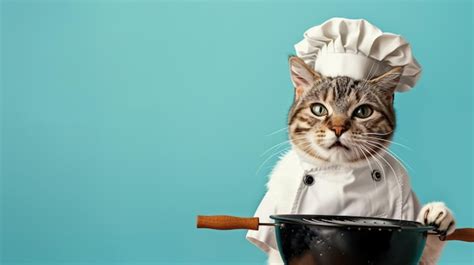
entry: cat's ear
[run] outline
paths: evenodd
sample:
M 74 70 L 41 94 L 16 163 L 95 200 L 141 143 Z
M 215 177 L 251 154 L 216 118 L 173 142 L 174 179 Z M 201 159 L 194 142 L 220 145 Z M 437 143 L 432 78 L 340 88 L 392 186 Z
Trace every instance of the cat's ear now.
M 297 99 L 305 91 L 313 87 L 316 82 L 321 79 L 321 75 L 315 71 L 309 66 L 300 58 L 296 56 L 290 56 L 289 59 L 289 64 L 291 80 L 295 89 L 295 95 Z
M 373 84 L 385 90 L 390 94 L 394 93 L 395 90 L 399 82 L 403 72 L 403 67 L 396 67 L 379 76 L 368 81 L 368 82 Z

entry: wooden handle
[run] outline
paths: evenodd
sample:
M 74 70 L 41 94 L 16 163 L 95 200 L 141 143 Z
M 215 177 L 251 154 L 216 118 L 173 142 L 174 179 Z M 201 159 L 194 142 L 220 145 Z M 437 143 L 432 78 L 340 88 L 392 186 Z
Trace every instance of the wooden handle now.
M 474 242 L 474 228 L 459 228 L 461 229 L 456 229 L 453 233 L 445 237 L 443 240 L 456 240 L 468 242 Z
M 259 217 L 246 218 L 231 216 L 227 216 L 223 215 L 221 216 L 197 216 L 197 228 L 205 228 L 223 230 L 239 229 L 243 229 L 258 230 L 259 224 Z

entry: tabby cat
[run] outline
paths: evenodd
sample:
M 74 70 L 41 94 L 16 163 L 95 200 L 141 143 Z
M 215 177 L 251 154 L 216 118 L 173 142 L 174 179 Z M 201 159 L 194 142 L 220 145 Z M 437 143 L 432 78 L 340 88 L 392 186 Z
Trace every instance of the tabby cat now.
M 272 172 L 268 184 L 268 191 L 257 211 L 256 216 L 264 217 L 274 214 L 314 214 L 357 215 L 415 220 L 425 224 L 434 226 L 443 233 L 451 233 L 455 227 L 454 217 L 449 209 L 442 202 L 434 202 L 421 207 L 409 183 L 408 173 L 388 148 L 392 140 L 396 126 L 396 120 L 394 106 L 394 92 L 403 70 L 401 67 L 394 67 L 381 76 L 357 80 L 345 76 L 325 77 L 316 72 L 301 59 L 294 56 L 289 59 L 291 79 L 294 87 L 294 100 L 288 115 L 288 131 L 292 148 L 279 161 Z M 247 234 L 248 239 L 269 254 L 269 264 L 282 264 L 275 242 L 272 229 L 263 228 L 258 231 L 252 231 Z M 434 236 L 430 235 L 420 264 L 436 264 L 444 243 Z M 370 178 L 371 172 L 379 172 L 384 181 Z M 310 183 L 306 183 L 303 178 L 315 172 Z

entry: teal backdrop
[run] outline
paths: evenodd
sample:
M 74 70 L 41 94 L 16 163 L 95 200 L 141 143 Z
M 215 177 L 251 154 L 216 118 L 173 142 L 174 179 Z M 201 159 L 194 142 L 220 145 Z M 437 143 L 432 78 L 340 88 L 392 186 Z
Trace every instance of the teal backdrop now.
M 422 79 L 413 91 L 395 96 L 399 123 L 395 139 L 412 149 L 392 148 L 411 168 L 412 183 L 422 202 L 443 200 L 452 208 L 461 227 L 474 226 L 473 143 L 473 7 L 471 1 L 372 1 L 368 2 L 268 1 L 175 1 L 31 1 L 2 1 L 1 14 L 1 264 L 263 264 L 266 256 L 244 239 L 245 231 L 226 232 L 195 229 L 197 214 L 215 214 L 252 215 L 264 193 L 266 178 L 280 151 L 289 145 L 263 152 L 287 138 L 286 131 L 277 131 L 285 126 L 286 115 L 293 98 L 287 67 L 287 57 L 306 29 L 334 16 L 365 18 L 384 30 L 401 34 L 411 42 L 415 56 L 424 68 Z M 446 248 L 440 264 L 474 264 L 474 244 L 450 242 Z

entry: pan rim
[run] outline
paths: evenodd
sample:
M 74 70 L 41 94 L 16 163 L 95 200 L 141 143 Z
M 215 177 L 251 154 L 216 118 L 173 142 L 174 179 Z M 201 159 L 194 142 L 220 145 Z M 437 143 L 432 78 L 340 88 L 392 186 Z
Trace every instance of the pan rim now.
M 325 215 L 303 214 L 279 214 L 277 215 L 271 215 L 270 218 L 274 220 L 278 223 L 285 223 L 305 225 L 313 226 L 334 227 L 363 227 L 367 228 L 370 226 L 365 226 L 354 224 L 323 224 L 325 223 L 318 224 L 314 224 L 301 220 L 304 218 L 331 218 L 336 217 L 340 218 L 357 219 L 364 219 L 384 221 L 395 222 L 407 222 L 413 224 L 417 226 L 413 226 L 393 225 L 395 228 L 403 230 L 412 230 L 422 232 L 431 231 L 435 231 L 435 226 L 426 226 L 416 221 L 405 220 L 397 219 L 393 219 L 377 217 L 358 216 L 344 215 Z M 385 228 L 374 225 L 369 228 L 373 229 Z M 301 219 L 299 220 L 295 218 Z

